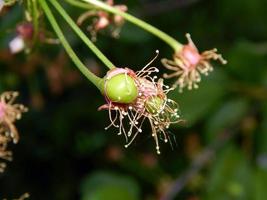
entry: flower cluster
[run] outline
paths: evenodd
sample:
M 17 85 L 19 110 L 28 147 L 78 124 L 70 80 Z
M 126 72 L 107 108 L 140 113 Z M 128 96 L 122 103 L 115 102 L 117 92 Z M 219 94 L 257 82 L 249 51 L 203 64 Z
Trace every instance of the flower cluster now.
M 180 122 L 181 121 L 178 114 L 178 105 L 172 100 L 167 98 L 167 93 L 173 89 L 163 84 L 163 79 L 159 79 L 156 82 L 157 76 L 151 77 L 151 73 L 160 71 L 154 67 L 148 67 L 148 65 L 141 70 L 137 72 L 135 72 L 127 68 L 116 68 L 108 72 L 105 78 L 104 89 L 104 93 L 107 103 L 99 108 L 99 110 L 106 109 L 109 111 L 109 116 L 111 124 L 105 129 L 112 127 L 118 128 L 118 135 L 124 135 L 126 140 L 126 148 L 133 142 L 137 135 L 143 132 L 142 127 L 145 120 L 149 122 L 152 132 L 152 136 L 155 140 L 157 153 L 160 154 L 159 143 L 159 139 L 162 138 L 166 144 L 169 140 L 169 136 L 167 130 L 171 124 Z
M 13 140 L 13 143 L 17 143 L 19 139 L 19 135 L 17 130 L 14 124 L 15 121 L 21 118 L 22 113 L 27 111 L 27 108 L 25 107 L 21 104 L 13 104 L 13 103 L 18 95 L 18 92 L 5 92 L 0 95 L 0 158 L 5 160 L 9 160 L 9 162 L 12 158 L 12 152 L 8 151 L 7 148 L 9 142 Z M 5 165 L 4 163 L 0 163 L 0 172 L 3 172 Z
M 181 51 L 177 52 L 173 55 L 173 60 L 163 59 L 162 60 L 163 65 L 168 69 L 174 71 L 173 73 L 169 74 L 164 74 L 164 78 L 169 78 L 178 77 L 177 81 L 174 83 L 173 87 L 179 86 L 181 92 L 185 86 L 190 90 L 194 88 L 198 88 L 198 84 L 201 80 L 201 74 L 208 75 L 209 72 L 213 71 L 213 68 L 210 62 L 211 59 L 215 60 L 219 60 L 223 64 L 228 63 L 222 58 L 221 54 L 217 54 L 217 49 L 208 50 L 200 53 L 191 39 L 190 34 L 185 34 L 188 40 L 188 44 L 184 45 Z
M 124 18 L 118 15 L 114 15 L 104 11 L 100 10 L 89 10 L 81 15 L 78 19 L 77 22 L 78 25 L 82 25 L 86 19 L 91 18 L 93 18 L 93 23 L 88 28 L 88 30 L 91 34 L 93 40 L 96 40 L 96 36 L 98 32 L 105 29 L 109 26 L 111 33 L 112 37 L 118 37 L 121 29 L 125 21 Z M 127 6 L 122 4 L 118 5 L 114 5 L 114 4 L 113 0 L 106 0 L 106 3 L 111 6 L 123 12 L 127 12 Z

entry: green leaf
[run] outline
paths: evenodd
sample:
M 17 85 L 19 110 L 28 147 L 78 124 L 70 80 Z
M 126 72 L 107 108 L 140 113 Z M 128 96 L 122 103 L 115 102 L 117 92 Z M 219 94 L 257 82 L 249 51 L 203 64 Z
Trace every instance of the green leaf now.
M 261 83 L 264 78 L 265 78 L 265 74 L 267 71 L 267 69 L 263 67 L 266 66 L 267 62 L 267 58 L 264 54 L 266 54 L 266 52 L 264 53 L 264 48 L 263 44 L 258 44 L 247 41 L 242 40 L 237 42 L 233 45 L 233 47 L 229 52 L 228 58 L 229 62 L 228 65 L 229 71 L 231 71 L 236 78 L 249 82 L 257 83 Z
M 250 174 L 251 172 L 250 167 L 245 157 L 242 152 L 235 148 L 230 146 L 223 151 L 221 155 L 219 155 L 217 159 L 214 163 L 210 176 L 207 182 L 207 188 L 206 199 L 210 200 L 214 199 L 218 200 L 239 199 L 249 199 L 251 188 L 251 178 Z
M 248 100 L 241 98 L 237 99 L 234 99 L 227 102 L 222 105 L 216 113 L 211 116 L 207 123 L 206 131 L 206 135 L 208 140 L 212 140 L 216 134 L 226 128 L 229 128 L 240 121 L 244 116 L 249 108 Z
M 256 170 L 254 173 L 254 177 L 252 186 L 253 188 L 253 200 L 265 200 L 267 196 L 267 192 L 266 188 L 267 182 L 267 171 L 261 170 Z
M 195 90 L 189 90 L 191 91 L 186 90 L 182 93 L 180 93 L 176 90 L 170 94 L 170 98 L 174 99 L 179 104 L 181 112 L 182 118 L 186 120 L 188 126 L 192 125 L 209 114 L 209 112 L 218 106 L 220 102 L 226 91 L 225 88 L 226 84 L 224 84 L 226 77 L 222 74 L 223 72 L 212 73 L 210 80 L 203 80 L 203 83 L 201 83 L 199 89 Z
M 111 200 L 138 200 L 139 198 L 139 188 L 137 184 L 132 178 L 125 176 L 115 174 L 108 172 L 96 172 L 86 178 L 85 179 L 81 187 L 82 193 L 82 200 L 102 200 L 106 199 Z
M 83 132 L 77 132 L 75 135 L 75 148 L 78 154 L 87 155 L 97 150 L 102 147 L 106 144 L 107 139 L 106 135 L 102 132 L 95 132 L 91 133 Z

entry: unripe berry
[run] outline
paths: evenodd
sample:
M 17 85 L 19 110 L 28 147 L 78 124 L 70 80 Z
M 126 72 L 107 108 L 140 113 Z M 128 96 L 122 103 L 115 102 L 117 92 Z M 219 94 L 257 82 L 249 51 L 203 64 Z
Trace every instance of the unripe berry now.
M 134 80 L 132 77 L 125 73 L 120 73 L 118 74 L 106 79 L 105 86 L 105 94 L 108 99 L 113 102 L 118 103 L 125 103 L 123 104 L 133 103 L 136 98 L 137 98 L 138 94 L 138 90 Z
M 163 106 L 164 100 L 161 98 L 157 96 L 152 96 L 154 97 L 150 97 L 145 103 L 145 107 L 148 113 L 149 112 L 150 114 L 154 114 L 152 115 L 159 113 L 161 110 Z

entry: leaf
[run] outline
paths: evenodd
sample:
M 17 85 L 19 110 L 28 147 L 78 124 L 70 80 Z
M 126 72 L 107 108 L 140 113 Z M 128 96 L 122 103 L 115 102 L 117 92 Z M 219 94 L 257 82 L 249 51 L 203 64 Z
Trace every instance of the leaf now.
M 265 170 L 258 170 L 257 168 L 253 174 L 254 177 L 252 186 L 253 188 L 253 200 L 265 200 L 267 196 L 267 192 L 266 188 L 267 182 L 267 171 Z
M 176 90 L 171 93 L 170 97 L 177 101 L 180 107 L 182 118 L 186 120 L 188 126 L 191 126 L 199 120 L 203 118 L 208 115 L 210 111 L 217 107 L 225 93 L 226 93 L 225 84 L 223 84 L 227 78 L 223 76 L 223 72 L 219 72 L 212 74 L 212 77 L 210 77 L 210 80 L 203 80 L 203 83 L 200 84 L 200 88 L 196 90 L 189 91 L 187 90 L 182 93 L 180 93 Z
M 77 153 L 84 155 L 87 155 L 93 152 L 102 147 L 106 144 L 107 139 L 106 135 L 102 132 L 94 132 L 90 133 L 84 132 L 77 132 L 75 135 L 75 146 Z
M 232 146 L 228 146 L 222 153 L 222 154 L 218 156 L 210 174 L 210 176 L 207 182 L 208 183 L 207 188 L 206 199 L 226 200 L 229 199 L 249 199 L 251 188 L 251 175 L 250 177 L 251 170 L 249 165 L 245 157 L 242 152 Z
M 238 99 L 234 99 L 229 101 L 225 103 L 219 108 L 217 112 L 211 116 L 207 123 L 206 130 L 206 135 L 208 140 L 212 140 L 216 134 L 226 128 L 229 128 L 240 121 L 244 116 L 249 108 L 248 100 L 241 98 Z
M 139 188 L 137 184 L 132 178 L 125 176 L 115 174 L 108 172 L 96 172 L 93 174 L 88 176 L 83 182 L 81 187 L 82 195 L 82 200 L 102 200 L 106 199 L 111 200 L 138 200 L 139 198 Z
M 265 67 L 267 63 L 267 59 L 264 55 L 264 47 L 262 44 L 258 44 L 247 41 L 242 40 L 237 42 L 233 45 L 233 47 L 229 52 L 228 59 L 229 61 L 228 66 L 229 70 L 236 78 L 249 82 L 257 83 L 261 83 L 262 81 L 265 77 L 265 73 L 267 73 L 267 71 Z M 266 51 L 265 49 L 265 53 L 266 55 Z

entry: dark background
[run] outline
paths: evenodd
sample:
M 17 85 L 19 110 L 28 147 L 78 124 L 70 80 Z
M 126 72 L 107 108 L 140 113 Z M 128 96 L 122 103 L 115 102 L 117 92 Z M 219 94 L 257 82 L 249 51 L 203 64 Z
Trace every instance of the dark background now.
M 136 200 L 141 199 L 150 200 L 159 199 L 169 192 L 176 182 L 175 199 L 196 200 L 202 199 L 219 200 L 237 199 L 252 200 L 264 200 L 267 196 L 267 41 L 267 0 L 165 0 L 159 1 L 151 0 L 121 1 L 128 5 L 130 12 L 161 29 L 181 42 L 186 44 L 185 33 L 189 32 L 201 51 L 217 47 L 229 63 L 225 66 L 213 62 L 215 71 L 203 79 L 198 90 L 183 92 L 174 91 L 169 95 L 180 104 L 181 117 L 187 121 L 185 125 L 180 124 L 172 126 L 169 133 L 173 144 L 161 144 L 161 156 L 156 155 L 154 142 L 150 135 L 149 126 L 128 149 L 124 149 L 124 138 L 116 135 L 116 130 L 112 129 L 105 131 L 104 127 L 109 124 L 107 111 L 97 111 L 98 107 L 104 103 L 104 99 L 95 87 L 82 76 L 69 59 L 60 45 L 39 44 L 30 54 L 22 53 L 11 55 L 8 50 L 8 42 L 16 35 L 15 26 L 23 21 L 23 10 L 20 4 L 5 10 L 0 15 L 0 91 L 15 90 L 21 92 L 18 101 L 28 106 L 30 110 L 16 124 L 21 136 L 20 142 L 16 145 L 10 145 L 14 155 L 14 160 L 8 163 L 6 171 L 0 175 L 0 198 L 12 199 L 26 192 L 32 194 L 30 199 L 43 200 L 66 200 L 71 199 L 94 200 Z M 160 57 L 152 64 L 161 68 L 161 74 L 165 71 L 159 59 L 164 57 L 171 58 L 172 49 L 157 38 L 127 22 L 118 40 L 112 38 L 107 34 L 98 34 L 96 45 L 119 67 L 128 67 L 138 71 L 154 57 L 156 49 L 160 50 Z M 58 15 L 58 20 L 80 57 L 92 71 L 102 76 L 107 70 L 70 30 Z M 76 19 L 83 10 L 67 7 L 68 12 Z M 51 28 L 45 20 L 44 25 L 47 31 L 53 33 Z

